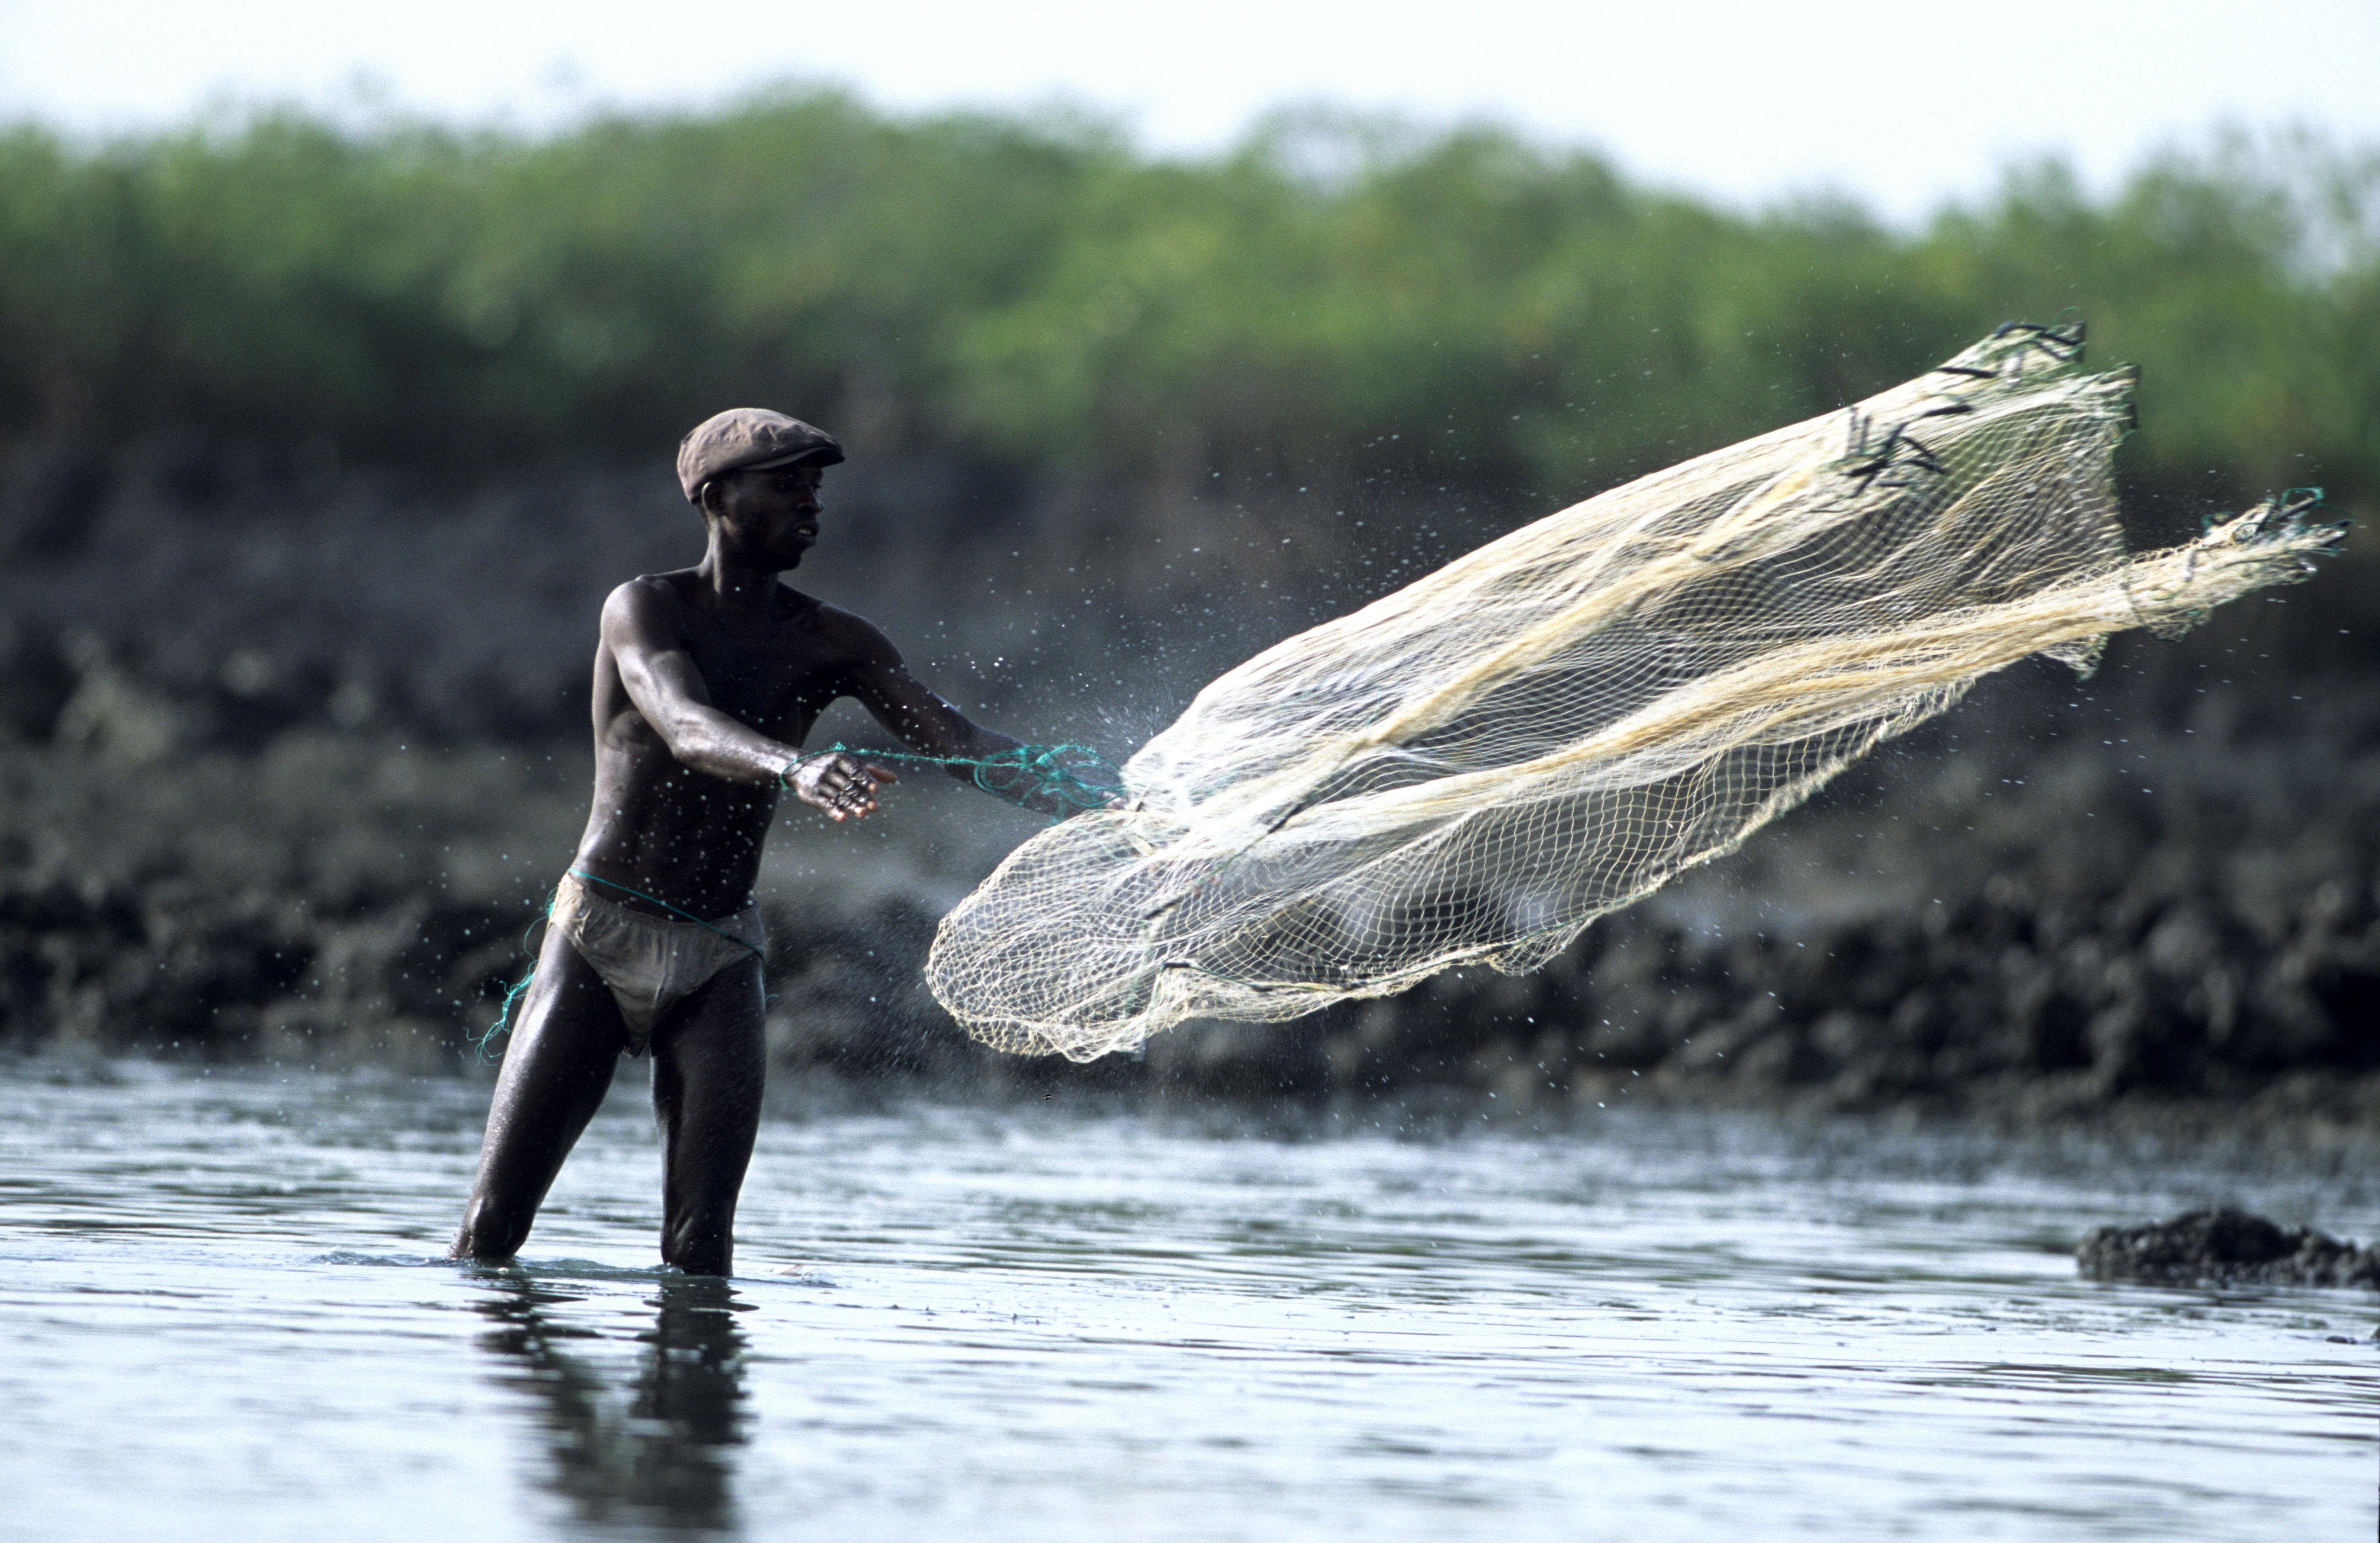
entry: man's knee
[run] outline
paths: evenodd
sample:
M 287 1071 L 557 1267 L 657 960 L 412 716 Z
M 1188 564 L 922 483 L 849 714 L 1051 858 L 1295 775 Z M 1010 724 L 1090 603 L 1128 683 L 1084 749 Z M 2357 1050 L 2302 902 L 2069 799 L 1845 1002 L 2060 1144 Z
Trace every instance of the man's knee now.
M 512 1259 L 526 1241 L 535 1220 L 535 1208 L 477 1198 L 470 1202 L 452 1252 L 454 1257 L 495 1261 Z
M 731 1272 L 733 1212 L 723 1217 L 714 1213 L 682 1214 L 666 1219 L 662 1231 L 662 1250 L 663 1261 L 691 1274 L 724 1275 Z

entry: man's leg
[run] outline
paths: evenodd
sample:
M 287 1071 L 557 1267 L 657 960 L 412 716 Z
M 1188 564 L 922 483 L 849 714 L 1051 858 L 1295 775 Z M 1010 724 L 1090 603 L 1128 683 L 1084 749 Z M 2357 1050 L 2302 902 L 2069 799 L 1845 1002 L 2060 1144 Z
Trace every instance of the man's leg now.
M 672 1012 L 654 1036 L 653 1090 L 664 1155 L 662 1260 L 692 1274 L 732 1274 L 733 1226 L 737 1199 L 757 1135 L 765 1072 L 762 982 L 758 959 L 747 959 L 722 969 Z
M 477 1178 L 451 1257 L 498 1260 L 511 1258 L 527 1238 L 538 1210 L 560 1167 L 606 1094 L 626 1038 L 616 1003 L 599 976 L 556 928 L 548 928 L 534 978 L 513 1029 L 493 1095 Z

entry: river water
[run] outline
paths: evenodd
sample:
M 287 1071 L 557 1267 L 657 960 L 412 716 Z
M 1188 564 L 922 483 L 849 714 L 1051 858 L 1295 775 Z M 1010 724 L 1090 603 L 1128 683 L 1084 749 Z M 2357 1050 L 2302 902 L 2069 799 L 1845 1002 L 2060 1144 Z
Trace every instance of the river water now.
M 1391 1135 L 1359 1117 L 1258 1135 L 1129 1114 L 931 1107 L 771 1120 L 744 1198 L 737 1279 L 690 1281 L 653 1270 L 658 1161 L 638 1071 L 628 1072 L 561 1180 L 521 1265 L 494 1271 L 439 1260 L 472 1166 L 484 1087 L 276 1074 L 204 1077 L 132 1064 L 69 1077 L 20 1067 L 0 1081 L 0 1533 L 24 1539 L 724 1537 L 1031 1539 L 1575 1538 L 2365 1538 L 2374 1536 L 2380 1439 L 2380 1303 L 2350 1292 L 2200 1293 L 2080 1283 L 2069 1252 L 2081 1230 L 2228 1197 L 2357 1236 L 2380 1231 L 2373 1181 L 2312 1162 L 2174 1160 L 2070 1137 L 2058 1142 L 1631 1111 L 1577 1129 Z

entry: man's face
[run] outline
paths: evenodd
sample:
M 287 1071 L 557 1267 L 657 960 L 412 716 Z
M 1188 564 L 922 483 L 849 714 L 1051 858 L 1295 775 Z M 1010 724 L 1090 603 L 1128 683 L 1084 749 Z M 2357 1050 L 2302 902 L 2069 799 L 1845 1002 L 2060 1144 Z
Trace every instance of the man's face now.
M 703 509 L 719 526 L 723 540 L 742 560 L 771 572 L 794 568 L 818 538 L 823 468 L 812 461 L 764 470 L 743 470 L 714 478 L 703 488 Z

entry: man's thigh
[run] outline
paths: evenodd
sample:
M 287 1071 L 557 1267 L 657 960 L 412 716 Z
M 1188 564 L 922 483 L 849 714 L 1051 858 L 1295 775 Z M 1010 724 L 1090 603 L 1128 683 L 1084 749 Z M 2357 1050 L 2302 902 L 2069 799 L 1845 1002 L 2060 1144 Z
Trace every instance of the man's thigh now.
M 761 983 L 758 961 L 741 961 L 711 978 L 661 1025 L 654 1039 L 654 1097 L 664 1144 L 663 1260 L 698 1275 L 732 1272 L 734 1218 L 740 1189 L 756 1140 L 765 1071 Z
M 757 1111 L 768 1056 L 759 959 L 751 958 L 725 966 L 668 1012 L 652 1032 L 652 1071 L 656 1099 L 688 1099 L 726 1110 L 750 1103 Z
M 752 958 L 726 966 L 671 1011 L 657 1027 L 653 1041 L 655 1099 L 673 1167 L 700 1149 L 731 1163 L 738 1181 L 756 1130 L 765 1076 L 764 997 L 759 961 Z
M 612 991 L 558 929 L 548 929 L 535 975 L 509 1036 L 492 1105 L 482 1177 L 512 1178 L 516 1167 L 540 1193 L 608 1091 L 627 1032 Z

